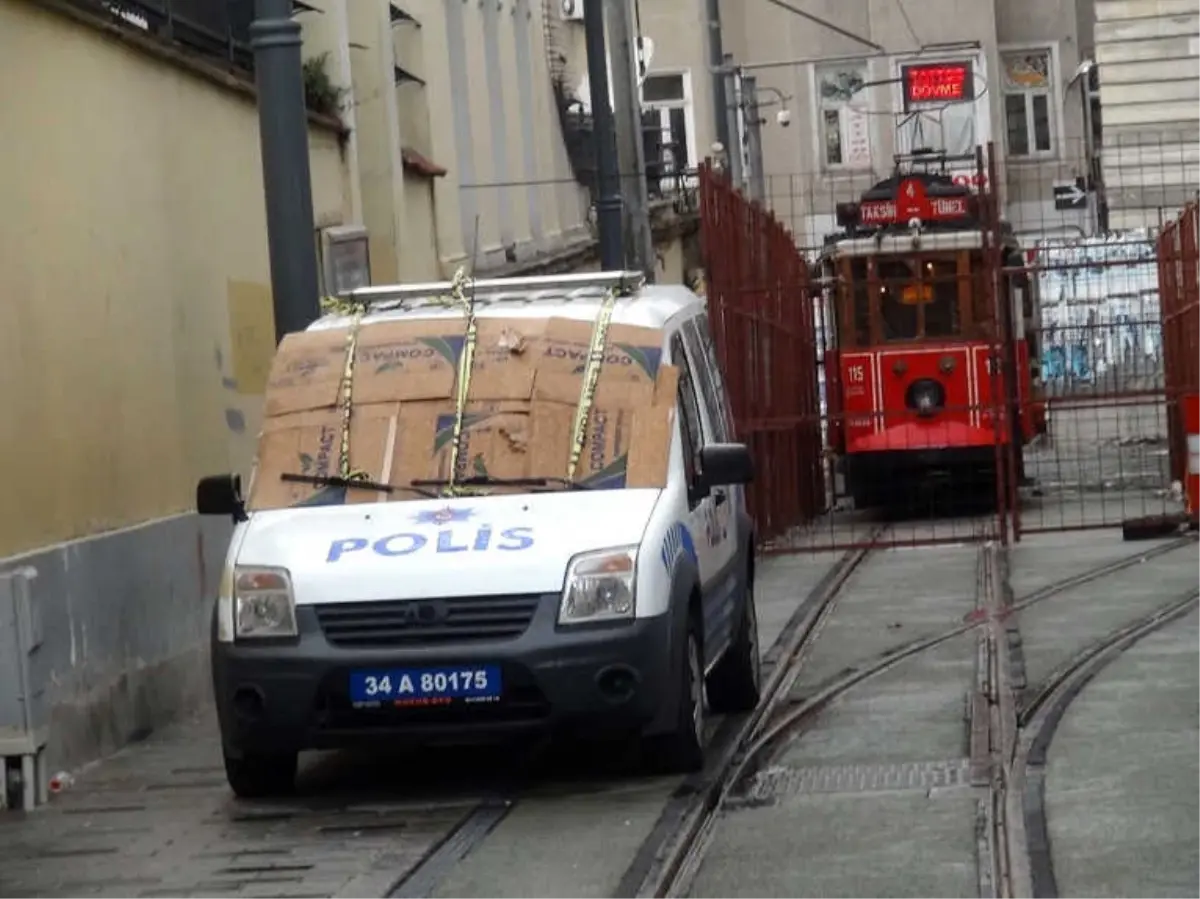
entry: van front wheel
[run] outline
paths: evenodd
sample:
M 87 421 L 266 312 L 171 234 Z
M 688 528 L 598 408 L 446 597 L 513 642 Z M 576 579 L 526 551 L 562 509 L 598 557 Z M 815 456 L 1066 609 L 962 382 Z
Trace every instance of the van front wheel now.
M 650 738 L 648 749 L 653 768 L 669 773 L 692 772 L 702 768 L 704 759 L 704 681 L 702 655 L 698 629 L 695 620 L 690 619 L 686 634 L 686 640 L 676 683 L 678 709 L 674 726 L 670 732 Z
M 234 793 L 240 798 L 253 799 L 287 795 L 294 789 L 298 760 L 298 753 L 259 754 L 247 753 L 236 759 L 225 753 L 224 762 L 227 780 Z
M 740 623 L 733 642 L 708 678 L 707 687 L 710 708 L 717 713 L 734 713 L 751 711 L 757 706 L 760 697 L 761 665 L 755 602 L 752 587 L 747 586 Z

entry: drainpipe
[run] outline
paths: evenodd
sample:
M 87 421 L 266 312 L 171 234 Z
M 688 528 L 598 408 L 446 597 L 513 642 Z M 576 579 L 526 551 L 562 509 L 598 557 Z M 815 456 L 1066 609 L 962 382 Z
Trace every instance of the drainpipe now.
M 250 29 L 255 61 L 261 147 L 273 305 L 277 342 L 289 333 L 302 330 L 319 317 L 315 232 L 308 144 L 308 124 L 303 85 L 300 24 L 291 19 L 292 0 L 257 0 L 256 17 Z
M 623 209 L 614 120 L 610 99 L 604 13 L 601 2 L 584 2 L 584 25 L 597 174 L 597 218 L 601 267 L 605 271 L 624 270 L 624 244 L 622 234 L 622 217 Z
M 734 151 L 729 124 L 729 101 L 727 87 L 726 61 L 722 40 L 720 6 L 720 0 L 705 0 L 708 37 L 709 64 L 712 81 L 714 124 L 717 139 L 726 149 L 731 158 Z

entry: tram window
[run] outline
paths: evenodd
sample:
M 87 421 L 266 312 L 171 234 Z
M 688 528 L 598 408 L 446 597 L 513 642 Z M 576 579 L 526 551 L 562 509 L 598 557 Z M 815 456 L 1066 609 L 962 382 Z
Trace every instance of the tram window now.
M 962 329 L 959 317 L 957 267 L 954 260 L 905 259 L 881 262 L 879 267 L 881 284 L 880 308 L 883 337 L 886 341 L 914 340 L 926 337 L 936 338 L 958 335 Z
M 854 346 L 862 347 L 871 345 L 871 331 L 870 326 L 871 316 L 868 289 L 868 280 L 866 262 L 860 258 L 854 260 L 850 268 L 851 285 L 842 285 L 841 289 L 851 291 L 853 303 L 853 324 Z
M 856 346 L 866 346 L 871 343 L 870 328 L 870 307 L 868 295 L 868 288 L 865 277 L 861 280 L 856 279 L 853 287 L 854 307 L 854 329 Z
M 914 272 L 909 262 L 881 261 L 878 268 L 880 283 L 880 309 L 883 340 L 888 341 L 913 340 L 919 336 L 919 320 L 918 305 L 911 302 L 904 302 L 905 288 L 912 286 Z
M 992 301 L 988 294 L 986 275 L 981 263 L 976 265 L 973 259 L 973 317 L 977 326 L 985 334 L 990 334 L 994 317 L 994 311 Z
M 957 335 L 960 331 L 958 300 L 957 265 L 955 261 L 949 260 L 925 261 L 923 279 L 932 287 L 932 299 L 924 305 L 924 337 L 941 337 Z

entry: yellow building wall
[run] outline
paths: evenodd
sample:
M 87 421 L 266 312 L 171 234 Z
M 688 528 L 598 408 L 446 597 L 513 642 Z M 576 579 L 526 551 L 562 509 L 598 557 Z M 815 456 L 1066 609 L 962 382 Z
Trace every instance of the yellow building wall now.
M 0 555 L 187 510 L 199 475 L 233 469 L 248 474 L 257 434 L 263 377 L 274 347 L 257 115 L 251 99 L 81 23 L 21 0 L 0 0 L 0 82 L 9 86 L 0 100 L 0 356 L 0 469 L 8 475 L 0 513 Z M 344 220 L 346 180 L 335 134 L 314 129 L 310 140 L 315 216 L 325 223 Z

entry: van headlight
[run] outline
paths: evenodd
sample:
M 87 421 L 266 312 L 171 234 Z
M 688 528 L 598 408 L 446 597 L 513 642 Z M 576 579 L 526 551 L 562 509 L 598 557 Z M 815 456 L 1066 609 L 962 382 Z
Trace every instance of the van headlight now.
M 559 624 L 566 625 L 630 619 L 634 616 L 634 586 L 637 546 L 630 546 L 580 554 L 573 557 L 568 566 L 558 619 Z
M 294 607 L 294 596 L 289 572 L 284 568 L 240 567 L 235 568 L 233 597 L 235 633 L 237 639 L 252 639 L 294 637 L 298 632 Z

